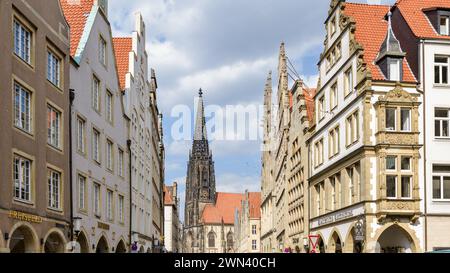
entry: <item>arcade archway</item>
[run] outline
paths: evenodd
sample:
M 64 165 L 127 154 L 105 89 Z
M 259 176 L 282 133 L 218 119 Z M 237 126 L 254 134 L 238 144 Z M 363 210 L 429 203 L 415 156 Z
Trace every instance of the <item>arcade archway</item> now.
M 22 224 L 13 228 L 8 241 L 8 247 L 11 253 L 35 253 L 39 252 L 39 241 L 35 231 L 30 225 Z

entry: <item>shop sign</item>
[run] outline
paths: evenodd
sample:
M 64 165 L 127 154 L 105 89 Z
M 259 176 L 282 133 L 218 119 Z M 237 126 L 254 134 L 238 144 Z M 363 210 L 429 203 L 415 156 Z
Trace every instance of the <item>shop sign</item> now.
M 344 210 L 338 211 L 334 213 L 329 214 L 314 220 L 311 223 L 312 228 L 316 228 L 322 226 L 330 224 L 347 219 L 363 214 L 364 214 L 364 206 L 361 204 L 358 205 Z
M 109 225 L 104 223 L 98 222 L 98 228 L 105 230 L 109 230 L 110 228 L 110 226 Z
M 33 215 L 16 211 L 10 211 L 9 214 L 9 218 L 16 219 L 16 220 L 28 222 L 33 223 L 37 223 L 39 224 L 43 222 L 43 221 L 42 217 L 35 215 Z

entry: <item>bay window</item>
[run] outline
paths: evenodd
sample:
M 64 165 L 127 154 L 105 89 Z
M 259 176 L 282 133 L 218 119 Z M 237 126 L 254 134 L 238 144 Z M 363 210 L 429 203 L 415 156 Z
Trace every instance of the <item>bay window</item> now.
M 395 131 L 396 129 L 396 109 L 394 108 L 387 108 L 386 111 L 386 130 L 391 131 Z

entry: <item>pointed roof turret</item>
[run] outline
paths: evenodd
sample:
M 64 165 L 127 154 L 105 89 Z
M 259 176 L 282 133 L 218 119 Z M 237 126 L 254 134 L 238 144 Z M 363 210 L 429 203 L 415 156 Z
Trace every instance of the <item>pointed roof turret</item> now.
M 199 97 L 197 111 L 195 125 L 194 140 L 207 140 L 206 128 L 204 112 L 203 95 L 203 91 L 200 87 L 199 93 Z
M 393 56 L 402 57 L 406 54 L 402 51 L 400 43 L 396 37 L 394 32 L 392 28 L 392 13 L 390 10 L 387 15 L 388 23 L 388 27 L 386 37 L 384 41 L 381 46 L 377 60 L 377 62 L 387 56 Z

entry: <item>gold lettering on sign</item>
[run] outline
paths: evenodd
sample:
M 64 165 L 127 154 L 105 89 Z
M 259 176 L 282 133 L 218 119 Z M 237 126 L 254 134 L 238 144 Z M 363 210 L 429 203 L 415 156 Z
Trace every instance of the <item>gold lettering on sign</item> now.
M 109 225 L 104 223 L 98 222 L 98 228 L 105 230 L 109 230 L 110 228 L 110 226 Z
M 35 215 L 28 214 L 16 211 L 10 211 L 9 214 L 9 218 L 32 223 L 37 223 L 39 224 L 43 222 L 43 221 L 42 217 Z

